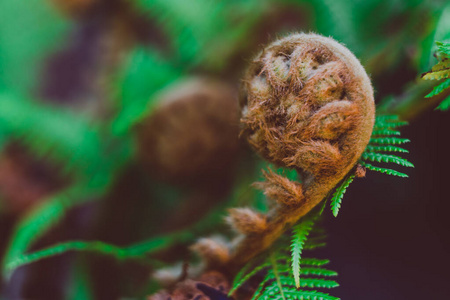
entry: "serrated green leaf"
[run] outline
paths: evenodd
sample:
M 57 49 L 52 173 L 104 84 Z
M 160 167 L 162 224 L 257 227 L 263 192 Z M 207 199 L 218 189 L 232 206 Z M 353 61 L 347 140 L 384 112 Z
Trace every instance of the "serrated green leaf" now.
M 409 153 L 409 151 L 400 147 L 390 145 L 382 146 L 374 146 L 369 144 L 366 148 L 367 149 L 364 151 L 370 152 L 394 152 L 405 153 Z
M 232 288 L 229 293 L 229 295 L 231 295 L 246 282 L 253 276 L 260 271 L 271 266 L 267 263 L 263 263 L 255 267 L 253 264 L 250 263 L 245 266 L 240 271 L 236 276 L 233 283 Z M 248 272 L 250 268 L 254 268 L 249 272 Z
M 326 246 L 326 243 L 325 242 L 319 243 L 309 243 L 307 242 L 304 246 L 304 250 L 312 250 L 324 247 Z
M 302 258 L 301 261 L 301 265 L 310 266 L 322 266 L 328 264 L 330 261 L 328 259 L 324 259 L 308 258 Z
M 306 300 L 340 300 L 340 298 L 335 297 L 325 293 L 314 291 L 298 291 L 291 289 L 290 290 L 286 290 L 285 293 L 289 298 L 289 299 Z M 278 298 L 274 298 L 272 299 L 276 299 Z
M 409 176 L 406 174 L 402 173 L 395 170 L 378 167 L 372 165 L 368 163 L 362 161 L 358 162 L 365 167 L 370 170 L 375 171 L 386 174 L 401 177 L 406 178 Z
M 441 93 L 446 89 L 450 87 L 450 79 L 448 79 L 446 80 L 438 85 L 439 86 L 434 87 L 432 91 L 424 97 L 429 98 L 435 96 Z
M 101 254 L 111 256 L 117 259 L 123 259 L 126 255 L 126 250 L 117 246 L 97 241 L 90 242 L 80 241 L 73 241 L 69 242 L 63 243 L 25 255 L 20 256 L 8 262 L 5 267 L 5 270 L 8 271 L 14 270 L 20 266 L 58 255 L 65 253 L 69 251 L 83 251 L 101 253 Z
M 328 277 L 331 276 L 335 276 L 339 275 L 335 271 L 327 269 L 315 267 L 307 267 L 301 269 L 301 275 L 307 275 L 324 276 Z
M 442 42 L 438 41 L 436 43 L 439 53 L 440 52 L 450 57 L 450 43 L 446 42 Z
M 129 130 L 140 120 L 145 116 L 149 114 L 156 105 L 158 100 L 157 93 L 171 83 L 180 78 L 181 74 L 179 70 L 174 67 L 158 53 L 153 50 L 137 49 L 129 54 L 128 62 L 124 67 L 117 81 L 117 85 L 121 89 L 116 93 L 120 94 L 120 101 L 116 102 L 118 114 L 113 121 L 112 126 L 112 131 L 116 134 L 121 135 Z
M 6 266 L 14 265 L 14 262 L 19 260 L 24 257 L 27 249 L 50 228 L 62 219 L 68 208 L 73 207 L 74 205 L 86 202 L 96 198 L 107 190 L 108 185 L 100 185 L 90 186 L 84 183 L 83 184 L 72 186 L 51 197 L 29 212 L 24 218 L 19 221 L 14 230 L 13 238 L 11 240 L 4 257 L 3 265 Z M 3 271 L 6 276 L 12 268 L 6 270 L 4 267 Z
M 396 121 L 400 120 L 399 119 L 398 115 L 377 115 L 376 118 L 375 122 L 381 124 L 385 124 L 387 122 Z
M 402 158 L 394 155 L 383 154 L 371 152 L 364 152 L 362 155 L 362 159 L 365 160 L 373 161 L 378 162 L 393 163 L 406 167 L 414 167 L 414 165 L 405 159 Z
M 422 74 L 422 79 L 427 80 L 438 80 L 448 78 L 450 77 L 450 68 L 445 68 L 447 69 L 443 69 L 440 71 L 435 71 L 437 72 L 432 71 Z
M 302 279 L 301 283 L 301 287 L 316 288 L 334 288 L 339 286 L 339 285 L 336 281 L 332 280 L 322 279 L 321 278 L 319 279 L 305 278 L 307 279 Z
M 339 186 L 334 193 L 331 200 L 331 208 L 334 216 L 337 217 L 339 210 L 341 206 L 341 202 L 344 194 L 345 194 L 346 190 L 352 181 L 354 180 L 355 176 L 354 174 L 347 176 L 344 180 Z
M 400 131 L 393 130 L 387 129 L 377 129 L 372 132 L 372 136 L 388 136 L 392 135 L 399 136 L 401 135 Z
M 444 58 L 444 59 L 440 61 L 435 65 L 432 68 L 432 72 L 435 72 L 449 69 L 450 67 L 450 59 Z
M 291 244 L 291 249 L 292 261 L 291 265 L 296 287 L 299 288 L 300 286 L 300 271 L 301 267 L 300 266 L 302 250 L 306 240 L 314 224 L 316 217 L 314 216 L 305 219 L 301 222 L 293 227 L 293 232 Z
M 395 145 L 398 144 L 402 144 L 410 142 L 410 140 L 405 138 L 387 137 L 384 137 L 380 138 L 371 138 L 369 143 L 371 144 L 375 144 L 386 145 L 391 144 Z
M 275 256 L 273 253 L 270 255 L 270 259 L 272 266 L 272 270 L 277 283 L 278 289 L 279 287 L 280 294 L 283 300 L 287 300 L 286 299 L 284 295 L 283 287 L 280 281 L 280 276 L 278 272 L 278 267 Z
M 442 111 L 445 111 L 449 109 L 450 107 L 450 96 L 448 97 L 441 102 L 437 108 L 438 109 Z
M 252 297 L 252 300 L 261 299 L 271 300 L 276 299 L 339 299 L 327 294 L 312 290 L 304 290 L 300 288 L 310 289 L 327 288 L 333 288 L 338 286 L 337 282 L 324 277 L 336 276 L 337 272 L 321 267 L 329 263 L 328 259 L 306 258 L 301 258 L 302 248 L 306 249 L 308 243 L 315 246 L 325 238 L 323 231 L 311 226 L 320 216 L 317 209 L 313 214 L 308 215 L 303 221 L 295 226 L 291 235 L 291 246 L 288 251 L 289 240 L 283 237 L 268 254 L 259 257 L 258 259 L 263 258 L 262 268 L 257 273 L 266 272 L 266 274 L 260 283 Z M 235 282 L 241 282 L 246 273 L 248 274 L 248 267 L 247 267 L 236 277 Z M 300 281 L 293 274 L 299 261 L 301 268 L 298 268 L 298 273 L 302 276 Z
M 374 128 L 374 130 L 385 129 L 392 128 L 390 129 L 395 128 L 401 127 L 409 124 L 405 121 L 397 121 L 395 122 L 388 122 L 384 123 L 380 122 L 379 123 L 375 123 Z

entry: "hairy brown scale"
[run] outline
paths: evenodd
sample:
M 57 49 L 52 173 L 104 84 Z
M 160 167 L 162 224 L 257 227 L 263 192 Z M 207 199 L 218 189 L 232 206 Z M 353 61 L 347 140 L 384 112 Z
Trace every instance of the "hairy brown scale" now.
M 282 176 L 269 171 L 264 173 L 267 181 L 256 184 L 275 203 L 266 216 L 253 215 L 246 210 L 231 210 L 228 220 L 240 234 L 231 249 L 230 266 L 235 269 L 240 267 L 250 259 L 268 247 L 284 232 L 285 228 L 296 222 L 321 201 L 354 167 L 369 141 L 374 123 L 374 108 L 373 91 L 369 78 L 358 60 L 348 49 L 332 39 L 313 34 L 295 34 L 274 42 L 265 48 L 251 63 L 244 79 L 241 94 L 242 120 L 242 134 L 259 154 L 270 162 L 279 166 L 297 169 L 302 182 L 293 182 Z

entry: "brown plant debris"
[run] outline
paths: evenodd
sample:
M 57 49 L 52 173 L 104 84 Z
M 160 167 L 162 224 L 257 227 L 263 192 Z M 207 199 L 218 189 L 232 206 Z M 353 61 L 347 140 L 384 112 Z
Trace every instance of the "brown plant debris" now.
M 213 237 L 211 238 L 202 238 L 198 240 L 195 244 L 190 247 L 191 250 L 199 255 L 209 268 L 219 267 L 224 265 L 225 263 L 229 261 L 229 248 L 225 241 L 218 237 Z
M 174 289 L 169 291 L 162 291 L 149 297 L 148 300 L 205 300 L 209 299 L 213 300 L 218 299 L 228 299 L 226 296 L 229 289 L 229 283 L 224 275 L 216 271 L 210 271 L 205 273 L 199 278 L 196 280 L 187 279 L 175 285 Z
M 260 233 L 265 231 L 267 227 L 267 223 L 264 215 L 258 213 L 254 211 L 249 208 L 234 208 L 230 209 L 230 213 L 227 219 L 229 224 L 238 232 L 244 232 L 248 234 L 255 233 Z

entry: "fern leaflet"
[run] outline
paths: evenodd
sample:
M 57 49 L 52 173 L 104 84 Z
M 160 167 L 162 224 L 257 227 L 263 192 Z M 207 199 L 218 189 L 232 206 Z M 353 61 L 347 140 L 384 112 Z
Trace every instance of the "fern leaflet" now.
M 11 241 L 4 256 L 4 266 L 8 265 L 12 262 L 20 258 L 31 245 L 38 239 L 52 226 L 62 219 L 68 207 L 88 201 L 94 198 L 106 190 L 106 186 L 99 186 L 88 188 L 84 186 L 75 185 L 57 194 L 41 204 L 27 214 L 17 225 Z
M 360 161 L 360 164 L 370 170 L 375 171 L 389 175 L 390 175 L 407 178 L 408 176 L 408 175 L 398 171 L 390 169 L 378 167 L 371 165 L 371 164 Z
M 450 79 L 448 79 L 450 76 L 450 43 L 440 42 L 437 41 L 436 43 L 438 50 L 439 55 L 437 56 L 439 60 L 437 64 L 433 66 L 431 71 L 422 74 L 422 79 L 429 80 L 437 80 L 446 79 L 446 80 L 442 82 L 438 85 L 428 94 L 424 97 L 429 98 L 443 94 L 444 92 L 448 92 L 448 88 L 450 87 Z M 447 96 L 440 104 L 437 109 L 444 111 L 450 109 L 450 96 Z
M 428 94 L 424 97 L 429 98 L 438 95 L 446 89 L 450 87 L 450 79 L 447 79 L 437 86 L 433 88 L 433 90 Z
M 402 144 L 410 142 L 410 139 L 391 137 L 384 137 L 378 138 L 374 137 L 376 138 L 371 138 L 370 143 L 370 144 L 389 145 L 395 145 Z
M 376 117 L 374 129 L 372 136 L 369 143 L 361 157 L 360 164 L 370 170 L 401 177 L 408 177 L 407 175 L 395 170 L 374 166 L 370 162 L 375 162 L 392 163 L 406 167 L 415 167 L 412 163 L 405 159 L 396 155 L 386 154 L 385 152 L 409 153 L 407 150 L 394 145 L 404 144 L 410 141 L 407 139 L 397 137 L 393 137 L 393 135 L 398 136 L 400 132 L 392 129 L 406 125 L 407 123 L 399 120 L 398 116 L 394 115 L 384 115 Z
M 405 153 L 409 153 L 409 151 L 400 147 L 390 145 L 382 146 L 378 146 L 370 145 L 370 144 L 366 147 L 366 151 L 369 152 L 396 152 Z
M 400 131 L 393 130 L 387 129 L 377 129 L 372 132 L 372 136 L 385 136 L 394 135 L 399 136 L 401 134 Z
M 355 175 L 353 174 L 346 177 L 346 178 L 336 190 L 333 195 L 331 200 L 331 204 L 332 212 L 335 217 L 337 217 L 339 210 L 340 209 L 342 200 L 347 188 L 354 179 Z
M 450 107 L 450 96 L 448 97 L 440 103 L 438 107 L 436 108 L 442 111 L 445 111 L 449 109 Z
M 413 164 L 408 161 L 407 160 L 397 156 L 393 155 L 383 154 L 371 152 L 364 152 L 361 159 L 376 162 L 394 163 L 402 166 L 409 167 L 413 167 Z
M 397 115 L 382 115 L 376 117 L 374 127 L 370 141 L 361 157 L 359 164 L 370 170 L 401 177 L 409 177 L 405 174 L 395 170 L 374 166 L 367 162 L 374 162 L 393 163 L 405 167 L 415 167 L 412 163 L 405 159 L 399 156 L 385 153 L 386 152 L 409 153 L 407 150 L 395 145 L 403 144 L 409 142 L 409 139 L 399 138 L 401 134 L 399 130 L 394 130 L 394 128 L 398 128 L 408 124 L 406 123 L 408 122 L 400 121 Z M 336 189 L 331 200 L 331 209 L 334 216 L 337 217 L 342 202 L 343 196 L 346 190 L 355 177 L 355 174 L 349 174 Z
M 300 286 L 300 264 L 302 251 L 306 240 L 315 222 L 315 218 L 307 218 L 305 221 L 301 222 L 293 227 L 293 233 L 291 245 L 292 261 L 292 270 L 295 282 L 295 285 L 298 289 Z
M 308 249 L 307 245 L 314 246 L 318 246 L 317 240 L 323 240 L 323 234 L 313 226 L 320 214 L 316 212 L 308 216 L 293 228 L 292 232 L 290 252 L 285 248 L 290 241 L 283 236 L 275 247 L 267 253 L 263 254 L 252 261 L 242 269 L 236 277 L 229 295 L 233 294 L 246 283 L 258 278 L 265 272 L 264 278 L 260 279 L 253 295 L 252 300 L 259 299 L 285 299 L 336 300 L 340 299 L 326 293 L 312 289 L 330 289 L 338 286 L 337 282 L 329 278 L 338 274 L 334 271 L 322 267 L 330 261 L 325 259 L 309 258 L 305 258 L 301 257 L 303 251 Z M 310 238 L 307 236 L 314 235 Z M 299 278 L 301 274 L 301 281 Z
M 438 50 L 441 54 L 442 55 L 447 58 L 450 58 L 450 43 L 448 42 L 441 42 L 437 41 L 436 44 L 438 48 Z

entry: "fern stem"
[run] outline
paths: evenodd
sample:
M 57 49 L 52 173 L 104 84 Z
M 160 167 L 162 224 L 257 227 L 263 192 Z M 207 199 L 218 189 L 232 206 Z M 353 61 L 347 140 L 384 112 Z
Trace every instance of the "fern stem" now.
M 275 278 L 277 282 L 278 287 L 280 291 L 281 296 L 283 300 L 286 300 L 285 295 L 284 297 L 283 287 L 281 283 L 279 274 L 278 273 L 276 259 L 274 253 L 271 253 L 270 256 L 270 260 L 272 265 Z

